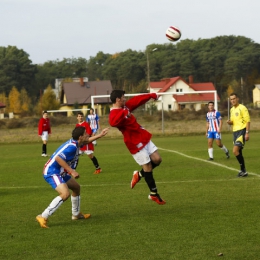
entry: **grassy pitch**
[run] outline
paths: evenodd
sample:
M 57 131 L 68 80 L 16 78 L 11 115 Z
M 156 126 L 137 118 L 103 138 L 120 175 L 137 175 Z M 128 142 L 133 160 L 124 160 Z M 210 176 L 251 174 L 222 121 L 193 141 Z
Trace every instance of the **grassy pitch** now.
M 245 178 L 237 178 L 238 163 L 232 152 L 232 133 L 223 135 L 223 142 L 231 152 L 231 158 L 227 160 L 223 151 L 214 144 L 214 162 L 207 162 L 207 139 L 203 136 L 169 137 L 156 137 L 152 139 L 159 149 L 163 162 L 154 172 L 159 194 L 167 202 L 164 206 L 148 200 L 149 189 L 143 179 L 131 190 L 130 185 L 133 170 L 140 169 L 124 145 L 122 139 L 112 139 L 106 137 L 98 141 L 95 154 L 103 170 L 100 175 L 94 175 L 94 166 L 87 156 L 81 156 L 78 168 L 80 175 L 82 212 L 92 214 L 91 219 L 80 221 L 71 221 L 71 200 L 66 201 L 49 220 L 49 229 L 42 229 L 35 220 L 35 216 L 43 211 L 57 194 L 43 179 L 41 174 L 43 166 L 47 159 L 40 156 L 41 152 L 41 144 L 23 144 L 1 145 L 0 200 L 1 215 L 0 220 L 0 259 L 48 259 L 117 260 L 121 259 L 138 260 L 167 260 L 171 259 L 186 260 L 199 260 L 214 259 L 222 252 L 225 259 L 258 259 L 260 254 L 260 239 L 259 216 L 260 208 L 259 133 L 250 133 L 250 140 L 243 151 L 249 176 Z M 52 153 L 61 143 L 48 143 L 48 152 Z

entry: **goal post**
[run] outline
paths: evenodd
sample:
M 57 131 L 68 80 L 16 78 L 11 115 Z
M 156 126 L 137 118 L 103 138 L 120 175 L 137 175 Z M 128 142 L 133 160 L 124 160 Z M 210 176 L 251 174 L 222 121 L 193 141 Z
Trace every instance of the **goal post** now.
M 161 94 L 159 95 L 163 97 L 161 98 L 160 100 L 162 104 L 164 102 L 163 98 L 164 95 L 182 95 L 186 94 L 193 95 L 206 93 L 210 94 L 211 92 L 214 96 L 214 106 L 216 110 L 218 110 L 217 95 L 217 91 L 215 90 L 211 90 L 207 91 L 203 91 L 185 92 L 165 92 L 155 93 L 157 94 Z M 111 96 L 109 95 L 95 95 L 91 96 L 91 105 L 94 110 L 95 99 L 100 98 L 107 98 Z M 134 94 L 125 94 L 125 97 L 137 96 L 138 95 L 145 94 L 143 93 L 136 93 Z
M 161 127 L 163 135 L 165 131 L 164 120 L 164 111 L 168 111 L 170 110 L 164 109 L 164 104 L 166 100 L 167 99 L 163 97 L 165 96 L 168 95 L 186 95 L 184 94 L 193 95 L 202 94 L 206 93 L 209 94 L 213 94 L 214 98 L 214 104 L 215 109 L 218 110 L 218 105 L 217 100 L 218 102 L 217 95 L 217 91 L 215 90 L 211 90 L 207 91 L 203 91 L 185 92 L 163 92 L 157 93 L 155 92 L 153 93 L 160 94 L 158 100 L 155 102 L 159 102 L 161 103 L 157 104 L 157 109 L 160 110 L 161 110 L 162 116 L 162 123 L 161 121 L 162 126 Z M 94 105 L 95 103 L 95 99 L 102 98 L 107 98 L 111 96 L 109 95 L 93 95 L 95 96 L 91 96 L 91 105 L 93 109 L 95 109 Z M 136 93 L 134 94 L 126 94 L 123 96 L 128 97 L 135 96 L 144 94 L 146 93 Z M 206 102 L 213 101 L 213 100 L 208 100 L 204 102 L 202 102 L 201 100 L 201 104 L 205 103 Z

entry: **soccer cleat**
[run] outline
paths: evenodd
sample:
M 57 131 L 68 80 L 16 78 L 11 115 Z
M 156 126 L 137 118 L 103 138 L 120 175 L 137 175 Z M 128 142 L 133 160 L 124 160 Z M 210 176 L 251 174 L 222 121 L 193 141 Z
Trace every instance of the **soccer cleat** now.
M 245 171 L 239 171 L 238 175 L 236 176 L 239 177 L 247 177 L 248 175 L 249 174 Z
M 159 194 L 149 194 L 148 199 L 152 200 L 159 204 L 159 205 L 163 205 L 167 202 L 165 201 L 163 199 L 162 200 Z
M 139 171 L 135 171 L 134 170 L 133 175 L 130 186 L 131 186 L 132 190 L 134 188 L 136 184 L 140 181 L 141 178 L 139 174 Z
M 80 213 L 76 216 L 72 215 L 72 220 L 86 219 L 90 218 L 91 214 L 86 214 Z
M 226 156 L 227 160 L 228 159 L 230 158 L 229 151 L 227 151 Z
M 103 169 L 99 168 L 98 169 L 97 168 L 93 174 L 99 174 L 103 171 L 101 170 Z
M 36 221 L 39 223 L 42 228 L 49 228 L 47 225 L 47 221 L 49 220 L 45 218 L 40 215 L 39 214 L 36 218 Z
M 213 158 L 209 158 L 208 161 L 213 161 L 214 159 Z

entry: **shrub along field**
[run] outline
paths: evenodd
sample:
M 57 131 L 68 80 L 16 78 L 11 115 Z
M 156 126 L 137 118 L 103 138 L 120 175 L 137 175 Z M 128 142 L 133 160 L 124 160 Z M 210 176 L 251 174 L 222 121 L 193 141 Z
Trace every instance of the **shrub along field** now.
M 35 216 L 41 213 L 57 194 L 42 178 L 42 168 L 47 159 L 40 156 L 41 152 L 41 143 L 32 138 L 28 144 L 28 131 L 33 128 L 26 128 L 24 133 L 15 129 L 1 129 L 1 138 L 0 153 L 1 157 L 0 190 L 1 197 L 0 202 L 1 213 L 0 224 L 0 259 L 19 260 L 50 259 L 127 260 L 156 260 L 175 259 L 188 260 L 215 259 L 221 252 L 225 259 L 258 259 L 260 254 L 259 201 L 260 196 L 259 147 L 260 137 L 259 132 L 252 132 L 243 152 L 249 174 L 247 178 L 237 178 L 238 163 L 233 155 L 227 160 L 223 151 L 214 145 L 214 162 L 207 161 L 207 142 L 205 134 L 180 136 L 181 135 L 154 136 L 153 141 L 158 147 L 163 160 L 162 164 L 153 172 L 160 195 L 168 202 L 164 205 L 159 205 L 147 198 L 149 191 L 144 180 L 137 184 L 133 190 L 129 187 L 133 171 L 139 168 L 125 147 L 121 138 L 107 136 L 100 140 L 95 148 L 95 154 L 103 170 L 101 174 L 94 176 L 94 166 L 87 156 L 81 156 L 78 168 L 81 177 L 77 180 L 81 185 L 81 212 L 93 214 L 90 219 L 81 221 L 72 221 L 70 199 L 63 204 L 49 220 L 49 229 L 42 229 L 35 220 Z M 69 139 L 68 127 L 55 127 L 47 149 L 51 154 L 61 143 L 61 139 Z M 24 140 L 21 144 L 2 142 L 2 131 L 14 131 L 12 142 L 23 136 Z M 230 132 L 222 134 L 223 143 L 232 151 L 232 134 Z M 205 132 L 205 121 L 199 122 L 201 133 Z M 57 130 L 67 132 L 61 137 L 54 137 Z

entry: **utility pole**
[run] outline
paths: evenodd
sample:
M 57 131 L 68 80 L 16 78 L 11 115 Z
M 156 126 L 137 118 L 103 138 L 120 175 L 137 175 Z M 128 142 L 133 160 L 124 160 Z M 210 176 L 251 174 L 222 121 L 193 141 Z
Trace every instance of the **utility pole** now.
M 150 92 L 150 71 L 149 56 L 149 50 L 148 48 L 146 52 L 147 60 L 147 76 L 148 88 L 149 94 Z M 153 52 L 157 50 L 157 48 L 154 48 L 154 49 L 150 51 Z
M 241 77 L 241 102 L 243 105 L 243 77 Z

